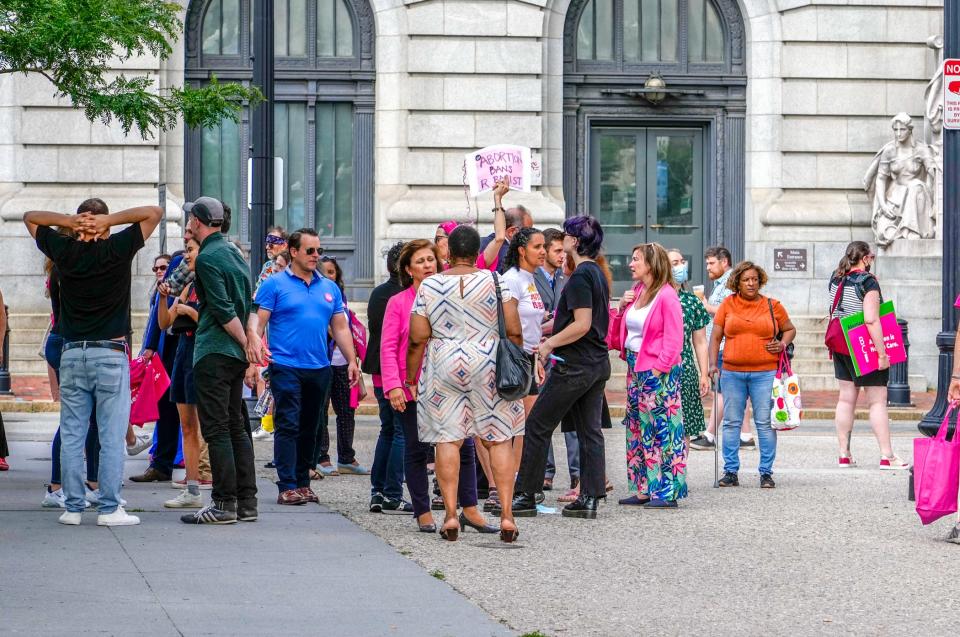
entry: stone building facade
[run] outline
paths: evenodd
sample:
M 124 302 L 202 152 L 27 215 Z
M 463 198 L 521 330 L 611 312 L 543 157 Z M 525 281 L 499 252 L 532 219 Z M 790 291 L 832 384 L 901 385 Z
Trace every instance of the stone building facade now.
M 277 0 L 277 153 L 285 159 L 283 226 L 315 225 L 323 232 L 325 246 L 343 262 L 353 297 L 360 298 L 382 275 L 381 250 L 395 240 L 426 236 L 444 219 L 490 221 L 491 197 L 469 198 L 464 191 L 463 155 L 472 149 L 502 142 L 530 146 L 541 164 L 539 183 L 530 193 L 512 193 L 509 200 L 529 207 L 538 225 L 555 225 L 567 215 L 590 210 L 608 226 L 608 254 L 623 288 L 630 245 L 655 239 L 689 254 L 696 283 L 703 278 L 700 254 L 705 246 L 724 242 L 738 258 L 752 258 L 772 271 L 770 293 L 784 300 L 793 316 L 811 318 L 826 315 L 826 280 L 849 239 L 873 240 L 862 177 L 875 152 L 891 138 L 890 117 L 901 111 L 912 115 L 918 134 L 923 130 L 924 90 L 939 60 L 925 41 L 943 31 L 941 0 Z M 114 209 L 158 200 L 158 184 L 165 184 L 171 248 L 179 231 L 179 202 L 205 193 L 220 196 L 238 210 L 237 237 L 251 241 L 246 214 L 250 117 L 207 131 L 174 130 L 145 140 L 100 123 L 88 123 L 39 78 L 0 75 L 0 237 L 8 257 L 0 262 L 0 283 L 15 316 L 44 313 L 42 265 L 19 219 L 29 209 L 71 210 L 86 196 L 102 196 Z M 118 71 L 149 73 L 163 86 L 219 80 L 251 81 L 249 0 L 183 0 L 185 33 L 169 61 L 142 58 L 118 64 Z M 939 240 L 894 246 L 878 263 L 889 296 L 911 322 L 915 371 L 934 381 L 934 334 L 939 326 Z M 806 250 L 806 270 L 775 271 L 774 249 Z M 155 239 L 137 263 L 139 291 L 146 292 L 150 257 L 160 249 Z

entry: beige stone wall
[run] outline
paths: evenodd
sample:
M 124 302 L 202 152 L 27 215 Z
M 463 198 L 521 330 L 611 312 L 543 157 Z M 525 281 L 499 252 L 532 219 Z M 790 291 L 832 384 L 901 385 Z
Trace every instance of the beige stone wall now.
M 562 220 L 561 105 L 557 85 L 562 79 L 562 45 L 552 46 L 546 30 L 558 20 L 562 32 L 562 15 L 547 9 L 545 0 L 385 0 L 372 2 L 377 18 L 377 104 L 376 127 L 377 237 L 383 243 L 419 236 L 432 236 L 435 224 L 448 219 L 476 219 L 477 210 L 483 223 L 491 220 L 492 199 L 489 194 L 474 201 L 464 193 L 463 156 L 468 151 L 491 144 L 510 143 L 529 146 L 543 157 L 543 184 L 532 193 L 513 193 L 508 202 L 522 203 L 532 210 L 537 225 L 552 225 Z

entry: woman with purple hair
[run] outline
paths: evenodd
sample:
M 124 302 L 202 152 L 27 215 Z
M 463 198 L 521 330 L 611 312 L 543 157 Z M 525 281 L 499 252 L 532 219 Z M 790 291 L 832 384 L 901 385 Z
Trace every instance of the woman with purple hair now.
M 600 255 L 603 239 L 603 231 L 599 222 L 592 216 L 576 216 L 566 220 L 563 226 L 563 249 L 574 268 L 557 303 L 553 334 L 541 343 L 537 351 L 541 363 L 553 366 L 527 419 L 525 440 L 513 507 L 515 516 L 536 516 L 536 495 L 542 488 L 549 441 L 562 418 L 566 427 L 577 431 L 580 446 L 581 477 L 579 498 L 562 509 L 562 516 L 595 519 L 599 502 L 606 495 L 604 443 L 600 415 L 602 411 L 605 384 L 611 373 L 606 340 L 609 318 L 609 285 L 602 268 L 595 262 Z

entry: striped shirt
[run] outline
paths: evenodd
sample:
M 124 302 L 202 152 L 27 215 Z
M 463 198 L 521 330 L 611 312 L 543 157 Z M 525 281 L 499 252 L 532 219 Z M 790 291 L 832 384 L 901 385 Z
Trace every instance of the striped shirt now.
M 876 291 L 882 296 L 881 290 L 876 278 L 872 274 L 861 271 L 854 271 L 845 275 L 842 293 L 842 297 L 837 305 L 836 310 L 832 313 L 831 318 L 843 318 L 863 311 L 863 299 L 869 291 Z M 829 282 L 830 307 L 833 308 L 841 278 L 834 275 Z

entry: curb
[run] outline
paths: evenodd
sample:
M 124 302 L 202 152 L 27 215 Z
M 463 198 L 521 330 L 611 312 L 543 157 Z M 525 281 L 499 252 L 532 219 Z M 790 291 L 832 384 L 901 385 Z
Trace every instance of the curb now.
M 52 413 L 60 411 L 59 403 L 48 401 L 9 400 L 0 402 L 0 413 Z M 888 410 L 890 420 L 897 421 L 920 421 L 926 412 L 916 408 L 892 408 Z M 804 409 L 803 418 L 811 420 L 834 420 L 836 410 L 827 408 Z M 379 416 L 379 406 L 372 404 L 361 404 L 356 411 L 356 415 L 367 416 Z M 609 405 L 611 418 L 622 419 L 625 414 L 625 405 Z M 856 420 L 869 420 L 869 410 L 859 409 L 856 412 Z M 704 409 L 705 415 L 709 415 L 710 407 Z M 329 414 L 334 415 L 332 409 Z

